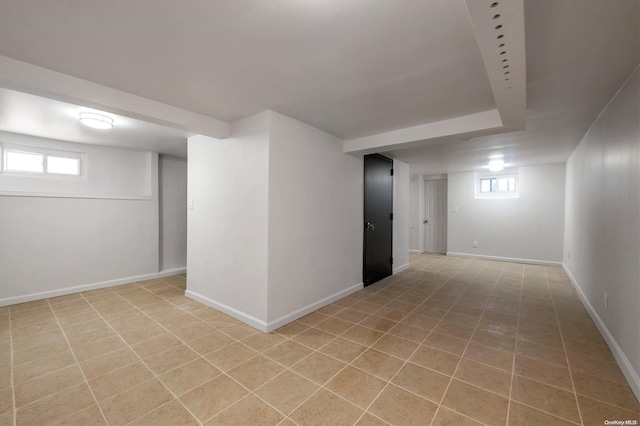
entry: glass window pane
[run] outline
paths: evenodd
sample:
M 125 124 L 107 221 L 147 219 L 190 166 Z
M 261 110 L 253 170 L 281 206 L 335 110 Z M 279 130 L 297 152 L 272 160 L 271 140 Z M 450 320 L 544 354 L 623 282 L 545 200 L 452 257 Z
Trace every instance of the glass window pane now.
M 508 191 L 513 192 L 516 190 L 515 185 L 515 178 L 513 177 L 511 177 L 507 180 L 509 180 L 508 187 Z
M 492 178 L 490 179 L 491 183 L 491 192 L 496 192 L 497 190 L 497 180 L 496 178 Z
M 13 171 L 32 172 L 43 173 L 43 163 L 44 155 L 37 153 L 29 153 L 6 151 L 6 169 L 9 171 Z
M 490 192 L 490 179 L 481 179 L 481 186 L 480 190 L 483 194 L 484 193 Z
M 79 159 L 75 158 L 56 157 L 48 155 L 47 158 L 47 172 L 50 173 L 72 175 L 79 175 L 79 167 L 80 163 Z
M 498 181 L 498 191 L 500 192 L 504 192 L 508 191 L 508 185 L 509 181 L 508 178 L 499 178 Z

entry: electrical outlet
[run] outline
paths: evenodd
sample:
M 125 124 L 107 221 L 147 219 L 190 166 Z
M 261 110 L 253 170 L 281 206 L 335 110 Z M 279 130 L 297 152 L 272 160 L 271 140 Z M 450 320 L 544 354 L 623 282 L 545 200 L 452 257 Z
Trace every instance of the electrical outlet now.
M 474 248 L 478 248 L 478 241 L 472 241 L 472 247 Z
M 604 304 L 605 310 L 608 310 L 608 295 L 605 291 L 604 293 Z

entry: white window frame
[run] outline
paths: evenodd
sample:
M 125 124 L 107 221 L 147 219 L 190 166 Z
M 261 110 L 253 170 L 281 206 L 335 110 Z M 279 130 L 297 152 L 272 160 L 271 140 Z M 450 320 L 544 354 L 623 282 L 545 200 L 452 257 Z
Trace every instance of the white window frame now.
M 74 179 L 83 178 L 85 174 L 86 157 L 85 153 L 72 151 L 66 151 L 30 146 L 1 143 L 0 146 L 0 173 L 10 176 L 37 177 L 44 178 L 67 179 Z M 43 155 L 43 172 L 20 171 L 16 170 L 8 170 L 7 165 L 7 154 L 11 152 L 16 153 L 35 154 Z M 49 172 L 47 168 L 47 160 L 49 156 L 56 157 L 74 159 L 78 160 L 79 164 L 78 170 L 78 174 L 69 174 Z
M 480 172 L 476 173 L 475 184 L 475 199 L 494 199 L 515 198 L 519 198 L 520 183 L 518 170 L 509 170 L 502 172 Z M 515 191 L 505 191 L 485 192 L 481 192 L 481 181 L 485 179 L 491 179 L 494 178 L 515 178 Z

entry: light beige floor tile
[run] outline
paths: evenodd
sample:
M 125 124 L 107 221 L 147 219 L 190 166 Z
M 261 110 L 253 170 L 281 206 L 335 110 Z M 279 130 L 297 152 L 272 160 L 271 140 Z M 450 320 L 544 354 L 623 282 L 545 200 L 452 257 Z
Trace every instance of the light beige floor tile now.
M 264 355 L 277 362 L 288 367 L 294 364 L 311 353 L 311 349 L 287 339 L 286 341 L 264 352 Z
M 390 380 L 402 366 L 404 362 L 397 358 L 374 349 L 369 349 L 350 364 L 386 381 Z
M 94 378 L 130 364 L 139 360 L 139 359 L 133 351 L 128 348 L 124 348 L 106 354 L 104 355 L 95 357 L 85 361 L 80 360 L 81 367 L 87 379 Z
M 418 343 L 414 342 L 391 335 L 387 334 L 379 339 L 372 347 L 372 348 L 405 360 L 410 358 L 418 347 Z
M 210 353 L 204 357 L 211 362 L 217 367 L 223 371 L 227 371 L 258 355 L 258 353 L 252 349 L 240 343 L 234 343 L 218 350 Z
M 172 400 L 149 413 L 133 421 L 130 425 L 133 426 L 174 426 L 178 425 L 183 426 L 196 426 L 200 424 L 198 422 L 178 400 Z
M 100 405 L 107 420 L 110 424 L 125 424 L 134 420 L 152 411 L 168 402 L 172 399 L 172 395 L 167 390 L 160 381 L 154 378 L 117 395 L 113 397 L 100 402 Z
M 342 334 L 341 337 L 355 342 L 365 346 L 370 346 L 381 337 L 383 336 L 383 333 L 379 331 L 357 325 L 356 325 L 351 328 Z
M 432 426 L 481 426 L 482 424 L 472 419 L 454 411 L 442 406 L 440 406 L 436 415 L 433 421 Z
M 271 360 L 261 355 L 257 356 L 227 372 L 231 377 L 243 385 L 252 390 L 253 390 L 270 380 L 283 371 L 283 367 Z
M 640 405 L 634 395 L 629 385 L 611 381 L 579 372 L 575 370 L 572 374 L 573 382 L 575 386 L 575 392 L 580 395 L 605 402 L 625 409 L 631 411 L 640 412 Z
M 313 349 L 317 349 L 323 346 L 335 338 L 335 335 L 331 334 L 315 328 L 311 328 L 294 337 L 293 336 L 293 340 L 308 347 Z
M 568 368 L 548 363 L 525 357 L 520 355 L 516 355 L 514 373 L 521 376 L 573 392 L 573 387 L 570 374 Z
M 289 416 L 293 420 L 298 424 L 303 425 L 343 425 L 354 424 L 360 417 L 363 411 L 354 405 L 335 395 L 323 389 L 321 389 Z
M 89 384 L 97 400 L 100 401 L 107 399 L 136 386 L 153 378 L 153 374 L 143 363 L 138 361 L 116 370 L 90 380 Z
M 386 426 L 389 424 L 388 423 L 371 414 L 367 412 L 360 418 L 356 424 L 356 426 Z
M 410 358 L 410 362 L 412 362 L 422 366 L 447 375 L 452 375 L 457 367 L 460 357 L 456 355 L 433 348 L 422 344 L 416 351 L 414 355 Z
M 393 379 L 392 383 L 404 389 L 414 393 L 435 403 L 439 404 L 449 384 L 451 377 L 436 372 L 419 366 L 412 363 L 406 363 Z
M 266 351 L 272 348 L 278 344 L 283 342 L 286 339 L 280 335 L 276 333 L 264 334 L 266 333 L 256 333 L 241 340 L 242 343 L 250 347 L 256 351 L 261 353 Z
M 170 370 L 199 357 L 199 355 L 184 344 L 174 346 L 167 350 L 154 355 L 148 358 L 145 358 L 144 361 L 153 372 L 158 375 Z
M 68 350 L 46 357 L 19 365 L 14 367 L 13 371 L 14 385 L 17 385 L 42 375 L 51 373 L 61 369 L 75 364 L 75 360 L 70 350 Z
M 318 385 L 291 371 L 285 371 L 256 390 L 255 394 L 274 407 L 286 414 L 290 413 L 312 394 L 319 389 Z
M 580 422 L 575 394 L 515 375 L 513 379 L 511 398 L 516 401 L 573 422 Z
M 248 391 L 226 375 L 221 375 L 188 392 L 180 397 L 181 402 L 193 413 L 200 422 L 205 422 L 246 395 Z
M 52 425 L 59 426 L 83 426 L 87 425 L 96 426 L 106 426 L 107 424 L 97 404 L 94 403 L 88 407 L 56 422 Z
M 75 363 L 63 368 L 55 371 L 51 373 L 39 376 L 15 386 L 15 393 L 16 407 L 21 407 L 49 395 L 51 395 L 84 382 L 84 378 L 79 367 Z
M 429 424 L 436 413 L 437 405 L 395 386 L 391 384 L 387 386 L 384 390 L 371 406 L 368 411 L 391 424 L 406 425 Z
M 347 365 L 342 362 L 317 352 L 315 352 L 292 366 L 291 369 L 297 372 L 307 378 L 319 384 L 324 384 L 339 371 Z
M 214 331 L 204 336 L 191 340 L 187 342 L 188 346 L 202 355 L 218 350 L 235 342 L 234 339 L 218 331 Z
M 320 349 L 320 352 L 347 363 L 352 361 L 365 351 L 367 350 L 367 347 L 351 341 L 338 337 L 330 342 Z
M 214 417 L 206 423 L 207 426 L 214 425 L 237 426 L 254 425 L 258 426 L 277 425 L 284 417 L 282 414 L 275 410 L 253 395 L 248 395 L 241 400 Z
M 66 389 L 22 407 L 17 410 L 16 415 L 16 425 L 26 425 L 45 424 L 57 421 L 71 414 L 81 410 L 95 403 L 86 384 L 79 384 L 81 385 Z
M 442 405 L 457 412 L 489 425 L 505 424 L 507 416 L 508 399 L 454 379 L 448 389 L 442 402 Z
M 512 401 L 510 406 L 508 424 L 510 426 L 529 426 L 533 425 L 558 426 L 569 426 L 575 424 L 566 420 L 513 401 Z
M 509 397 L 512 376 L 509 372 L 467 359 L 463 358 L 458 367 L 454 376 L 458 380 L 465 382 L 486 390 L 496 393 L 505 397 Z
M 386 384 L 386 382 L 358 369 L 348 366 L 329 381 L 324 387 L 336 393 L 361 408 L 366 409 L 369 405 L 377 396 Z
M 221 371 L 202 358 L 197 359 L 182 365 L 159 376 L 160 380 L 176 395 L 179 396 L 212 379 L 221 374 Z

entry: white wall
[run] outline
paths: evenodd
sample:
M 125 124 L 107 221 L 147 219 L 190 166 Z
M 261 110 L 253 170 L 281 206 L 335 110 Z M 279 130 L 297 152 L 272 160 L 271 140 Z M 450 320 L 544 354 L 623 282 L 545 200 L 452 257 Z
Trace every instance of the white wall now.
M 160 269 L 165 270 L 186 267 L 187 243 L 187 159 L 172 156 L 160 155 L 158 167 L 159 171 L 160 223 Z
M 223 140 L 202 136 L 194 136 L 188 139 L 188 204 L 193 203 L 193 209 L 188 209 L 188 250 L 187 267 L 188 271 L 187 296 L 242 319 L 259 328 L 264 326 L 267 316 L 267 258 L 269 167 L 269 112 L 264 112 L 230 124 L 230 137 Z
M 394 216 L 393 225 L 393 239 L 392 248 L 394 261 L 393 266 L 393 272 L 397 273 L 409 267 L 409 242 L 410 194 L 409 165 L 403 162 L 397 160 L 393 160 L 394 175 L 393 178 L 393 212 Z
M 344 154 L 341 140 L 313 127 L 271 111 L 269 165 L 269 265 L 268 320 L 281 325 L 298 317 L 310 309 L 316 309 L 342 293 L 362 286 L 362 266 L 363 158 Z
M 567 164 L 566 203 L 564 262 L 566 269 L 586 300 L 587 305 L 621 365 L 637 396 L 640 397 L 640 277 L 640 91 L 638 68 L 593 125 L 571 156 Z M 609 309 L 605 309 L 603 300 L 605 291 L 608 295 Z
M 0 137 L 1 142 L 81 152 L 86 154 L 87 174 L 81 179 L 19 178 L 0 173 L 0 284 L 0 306 L 54 296 L 138 279 L 159 272 L 159 250 L 158 163 L 157 154 L 103 148 L 3 133 Z M 50 194 L 46 196 L 37 195 L 45 192 Z
M 475 199 L 475 172 L 448 174 L 448 254 L 515 259 L 523 261 L 560 263 L 562 259 L 564 216 L 564 198 L 565 164 L 551 164 L 538 166 L 523 167 L 519 168 L 519 197 L 499 199 Z M 478 241 L 478 248 L 472 248 L 472 241 Z M 458 207 L 458 213 L 453 212 L 454 205 Z
M 419 192 L 419 186 L 422 177 L 410 180 L 409 195 L 409 249 L 412 251 L 421 251 L 419 241 L 419 221 L 420 223 L 419 206 L 420 199 Z

